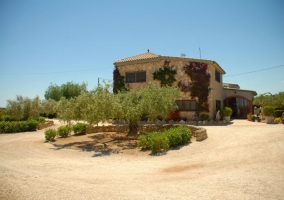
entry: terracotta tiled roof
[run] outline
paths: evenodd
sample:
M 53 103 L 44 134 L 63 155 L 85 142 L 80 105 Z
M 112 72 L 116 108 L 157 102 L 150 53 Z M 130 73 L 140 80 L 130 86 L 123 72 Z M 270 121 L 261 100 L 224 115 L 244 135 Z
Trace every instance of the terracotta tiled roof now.
M 141 54 L 140 54 L 130 57 L 118 60 L 114 63 L 118 63 L 132 61 L 143 60 L 148 59 L 160 57 L 161 56 L 150 52 L 149 53 L 149 49 L 148 52 Z

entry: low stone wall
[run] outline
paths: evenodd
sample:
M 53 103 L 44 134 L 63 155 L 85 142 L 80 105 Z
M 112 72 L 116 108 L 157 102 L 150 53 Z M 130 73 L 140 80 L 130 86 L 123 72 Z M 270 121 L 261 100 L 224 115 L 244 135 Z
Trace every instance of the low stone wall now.
M 38 125 L 38 130 L 40 130 L 54 125 L 54 121 L 47 121 L 43 124 Z
M 156 124 L 146 124 L 144 125 L 139 125 L 140 134 L 153 131 L 163 131 L 173 127 L 184 126 L 186 126 L 191 130 L 192 134 L 196 139 L 196 141 L 201 141 L 207 138 L 207 132 L 205 128 L 190 125 L 180 124 L 166 124 L 162 125 Z M 88 135 L 89 133 L 108 132 L 118 132 L 127 133 L 129 129 L 128 126 L 129 125 L 110 125 L 108 126 L 102 126 L 88 127 L 87 130 Z

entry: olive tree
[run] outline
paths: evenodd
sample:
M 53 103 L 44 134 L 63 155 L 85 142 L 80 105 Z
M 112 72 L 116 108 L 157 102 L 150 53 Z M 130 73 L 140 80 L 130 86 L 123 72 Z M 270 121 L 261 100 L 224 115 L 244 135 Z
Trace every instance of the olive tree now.
M 17 95 L 16 98 L 16 100 L 7 100 L 7 104 L 6 108 L 7 110 L 7 114 L 12 118 L 17 121 L 23 119 L 24 117 L 24 112 L 23 97 L 21 95 Z
M 182 93 L 180 89 L 166 86 L 167 87 L 161 87 L 154 84 L 150 84 L 146 87 L 137 92 L 133 91 L 125 92 L 120 92 L 115 95 L 115 100 L 114 104 L 115 116 L 117 118 L 123 118 L 128 122 L 129 126 L 129 130 L 128 135 L 137 135 L 138 131 L 138 123 L 140 120 L 142 115 L 147 114 L 150 120 L 155 121 L 159 117 L 165 119 L 169 113 L 177 108 L 175 101 L 176 98 L 181 97 Z
M 124 119 L 128 122 L 129 127 L 129 131 L 128 135 L 136 135 L 138 131 L 138 121 L 140 121 L 140 119 L 143 113 L 143 110 L 141 100 L 142 98 L 139 92 L 131 91 L 127 91 L 129 92 L 123 91 L 125 92 L 118 92 L 115 96 L 114 108 L 115 112 L 114 114 L 115 118 Z
M 62 121 L 67 124 L 67 126 L 71 127 L 72 123 L 72 119 L 73 121 L 75 118 L 75 108 L 76 100 L 75 98 L 69 99 L 69 100 L 63 97 L 62 97 L 60 101 L 58 102 L 57 107 L 57 118 L 61 121 Z
M 30 118 L 36 118 L 40 116 L 41 106 L 41 101 L 39 97 L 37 96 L 33 99 L 27 98 L 29 97 L 24 97 L 21 95 L 17 95 L 16 98 L 16 100 L 7 100 L 7 114 L 15 120 L 27 120 Z
M 56 113 L 57 103 L 58 102 L 52 99 L 50 99 L 42 101 L 42 112 L 48 115 Z
M 272 95 L 260 95 L 254 98 L 253 103 L 254 105 L 265 106 L 271 105 L 272 106 L 280 108 L 284 108 L 284 92 L 279 92 L 278 94 Z
M 148 87 L 141 89 L 140 93 L 142 97 L 142 102 L 141 102 L 143 110 L 143 112 L 147 114 L 149 119 L 154 122 L 159 117 L 165 120 L 170 112 L 177 109 L 177 106 L 174 100 L 182 96 L 182 92 L 178 88 L 174 88 L 169 86 L 160 87 L 160 86 L 154 84 L 150 84 Z
M 82 93 L 76 100 L 76 104 L 75 106 L 76 110 L 75 119 L 79 120 L 83 120 L 88 122 L 89 126 L 91 126 L 100 122 L 100 121 L 104 121 L 110 118 L 112 118 L 113 114 L 113 95 L 109 90 L 109 85 L 100 85 L 93 90 L 89 92 Z

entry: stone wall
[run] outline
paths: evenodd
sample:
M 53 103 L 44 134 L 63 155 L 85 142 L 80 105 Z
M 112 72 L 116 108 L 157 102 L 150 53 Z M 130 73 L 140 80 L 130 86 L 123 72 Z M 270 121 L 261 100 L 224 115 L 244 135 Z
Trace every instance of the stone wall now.
M 38 125 L 38 130 L 40 130 L 54 125 L 54 121 L 47 121 L 43 124 Z

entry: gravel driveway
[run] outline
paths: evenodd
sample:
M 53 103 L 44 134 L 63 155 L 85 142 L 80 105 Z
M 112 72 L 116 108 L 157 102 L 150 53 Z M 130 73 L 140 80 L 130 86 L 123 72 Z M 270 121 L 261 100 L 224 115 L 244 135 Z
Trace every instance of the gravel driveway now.
M 168 151 L 166 155 L 158 156 L 152 156 L 147 152 L 142 152 L 135 148 L 131 154 L 121 153 L 97 157 L 93 152 L 89 152 L 71 149 L 56 149 L 52 144 L 44 142 L 44 130 L 34 132 L 10 134 L 0 134 L 0 199 L 142 199 L 239 199 L 284 199 L 284 125 L 268 125 L 264 123 L 250 122 L 243 120 L 233 120 L 229 126 L 205 126 L 209 138 L 201 142 L 195 141 L 178 149 Z

